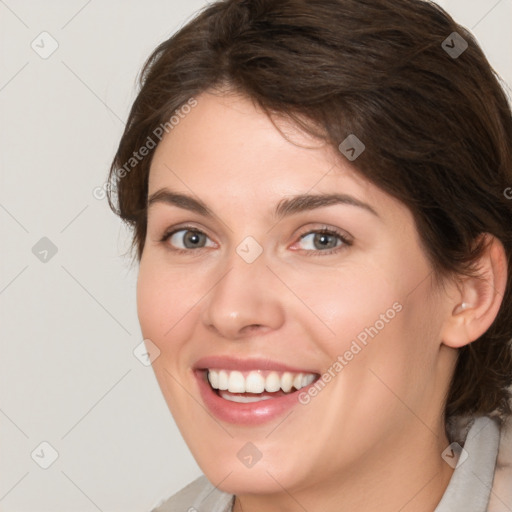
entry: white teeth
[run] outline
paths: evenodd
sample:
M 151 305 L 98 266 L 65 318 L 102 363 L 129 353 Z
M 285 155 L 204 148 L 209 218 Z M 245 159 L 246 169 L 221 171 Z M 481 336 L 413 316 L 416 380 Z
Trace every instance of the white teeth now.
M 225 392 L 221 391 L 219 393 L 221 397 L 225 399 L 233 402 L 242 403 L 250 403 L 270 399 L 273 397 L 269 396 L 261 396 L 257 397 L 253 396 L 231 395 Z
M 227 390 L 228 388 L 228 374 L 226 371 L 222 370 L 218 373 L 218 389 L 221 390 Z M 213 383 L 212 386 L 213 388 Z
M 208 374 L 208 378 L 211 385 L 214 389 L 219 389 L 219 372 L 209 372 Z
M 256 372 L 251 372 L 245 380 L 245 392 L 256 393 L 261 393 L 267 388 L 268 392 L 268 378 L 266 382 L 264 378 L 260 373 Z
M 269 392 L 274 392 L 278 391 L 281 387 L 281 382 L 279 374 L 276 372 L 271 372 L 267 377 L 265 381 L 265 390 Z
M 245 385 L 245 381 L 244 377 L 242 373 L 238 371 L 231 371 L 229 374 L 229 380 L 228 391 L 231 393 L 242 393 L 246 392 Z
M 273 371 L 264 376 L 261 370 L 255 370 L 248 372 L 245 376 L 241 371 L 219 370 L 209 369 L 207 376 L 212 388 L 233 393 L 250 393 L 259 394 L 265 391 L 271 393 L 281 390 L 287 394 L 294 388 L 298 390 L 312 383 L 315 379 L 315 375 L 308 373 L 297 373 L 285 372 L 281 373 Z M 244 397 L 244 402 L 251 401 L 246 399 L 250 397 Z
M 302 387 L 306 387 L 307 386 L 313 382 L 315 378 L 315 376 L 311 374 L 304 374 L 302 380 Z
M 286 372 L 282 375 L 281 380 L 281 389 L 285 392 L 289 392 L 293 386 L 293 374 L 289 372 Z

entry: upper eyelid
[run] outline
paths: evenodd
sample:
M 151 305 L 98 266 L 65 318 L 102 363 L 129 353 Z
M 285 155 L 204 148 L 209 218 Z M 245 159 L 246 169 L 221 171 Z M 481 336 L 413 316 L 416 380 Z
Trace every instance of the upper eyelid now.
M 302 232 L 302 230 L 296 235 L 297 239 L 292 245 L 293 245 L 300 241 L 304 237 L 314 233 L 325 232 L 332 236 L 336 236 L 346 245 L 351 245 L 353 242 L 353 236 L 341 228 L 335 228 L 324 224 L 318 227 L 305 228 Z M 181 231 L 187 231 L 198 232 L 203 234 L 213 242 L 217 244 L 207 232 L 203 228 L 199 228 L 191 225 L 185 225 L 172 227 L 164 231 L 164 234 L 160 238 L 163 240 L 168 241 L 171 236 Z
M 163 233 L 162 237 L 165 236 L 170 236 L 176 233 L 177 232 L 185 230 L 186 231 L 190 231 L 199 232 L 207 236 L 211 239 L 211 238 L 207 231 L 209 231 L 204 228 L 197 227 L 190 225 L 182 225 L 184 226 L 177 225 L 164 230 Z
M 345 235 L 348 239 L 353 237 L 346 231 L 340 228 L 331 227 L 327 225 L 323 224 L 319 227 L 313 227 L 300 232 L 297 236 L 301 237 L 305 235 L 313 232 L 322 231 L 330 231 L 334 233 L 332 234 Z M 164 234 L 173 234 L 182 230 L 187 230 L 200 232 L 208 236 L 207 229 L 186 224 L 182 226 L 178 225 L 174 226 L 164 230 Z
M 328 225 L 324 224 L 319 227 L 308 228 L 303 231 L 300 236 L 313 232 L 322 231 L 326 231 L 331 232 L 334 234 L 345 236 L 348 238 L 353 238 L 351 234 L 342 228 L 332 227 Z

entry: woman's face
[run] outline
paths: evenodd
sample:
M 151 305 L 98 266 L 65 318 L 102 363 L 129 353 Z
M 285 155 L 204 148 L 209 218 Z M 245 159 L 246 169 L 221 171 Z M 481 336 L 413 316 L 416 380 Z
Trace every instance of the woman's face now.
M 442 404 L 452 368 L 454 351 L 442 345 L 442 325 L 447 309 L 443 296 L 433 283 L 431 268 L 419 242 L 412 215 L 406 207 L 358 175 L 345 156 L 298 131 L 281 119 L 279 124 L 291 142 L 248 100 L 239 96 L 204 93 L 197 97 L 197 105 L 163 138 L 154 155 L 150 171 L 147 237 L 140 265 L 137 294 L 139 318 L 143 335 L 158 347 L 160 354 L 152 364 L 164 397 L 192 453 L 209 479 L 228 492 L 268 493 L 303 488 L 363 471 L 370 466 L 381 470 L 391 461 L 415 457 L 415 445 L 443 447 Z

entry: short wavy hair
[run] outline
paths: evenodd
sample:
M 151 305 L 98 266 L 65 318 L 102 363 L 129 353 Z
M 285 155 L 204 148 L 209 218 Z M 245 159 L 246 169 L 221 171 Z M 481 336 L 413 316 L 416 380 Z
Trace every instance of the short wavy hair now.
M 206 6 L 178 32 L 157 47 L 142 68 L 139 90 L 110 169 L 107 194 L 110 206 L 133 230 L 132 248 L 140 261 L 146 236 L 148 179 L 152 155 L 148 142 L 190 98 L 204 91 L 227 88 L 251 98 L 267 115 L 282 114 L 309 133 L 336 147 L 350 134 L 355 134 L 367 148 L 352 164 L 355 171 L 410 208 L 424 249 L 437 276 L 476 275 L 475 262 L 485 248 L 483 233 L 490 233 L 502 242 L 507 256 L 508 279 L 501 308 L 491 327 L 479 339 L 459 349 L 457 363 L 445 403 L 445 419 L 460 414 L 490 414 L 502 420 L 511 414 L 510 389 L 512 382 L 512 147 L 511 106 L 497 76 L 473 36 L 436 4 L 422 0 L 221 0 Z M 144 159 L 136 152 L 145 145 Z

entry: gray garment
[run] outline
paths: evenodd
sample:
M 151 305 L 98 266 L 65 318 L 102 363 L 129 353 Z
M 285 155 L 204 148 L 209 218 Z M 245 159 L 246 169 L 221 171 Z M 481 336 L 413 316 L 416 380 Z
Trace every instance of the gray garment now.
M 173 496 L 156 508 L 150 512 L 231 512 L 233 507 L 234 500 L 234 496 L 223 492 L 217 489 L 207 480 L 205 476 L 201 476 L 186 486 Z
M 496 422 L 488 417 L 481 417 L 474 420 L 465 440 L 463 451 L 459 459 L 460 464 L 455 469 L 445 492 L 434 512 L 456 512 L 463 511 L 486 512 L 489 504 L 490 495 L 493 482 L 500 438 L 500 429 Z
M 475 419 L 464 419 L 457 425 L 453 424 L 449 425 L 450 439 L 463 448 L 447 488 L 439 504 L 433 512 L 487 512 L 495 471 L 500 439 L 500 428 L 494 419 L 487 417 L 479 417 Z M 223 492 L 215 488 L 203 475 L 194 481 L 156 508 L 151 512 L 232 512 L 234 496 Z M 512 504 L 506 504 L 508 510 L 512 510 Z M 453 456 L 453 451 L 448 453 Z M 507 484 L 512 486 L 512 481 Z

